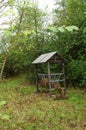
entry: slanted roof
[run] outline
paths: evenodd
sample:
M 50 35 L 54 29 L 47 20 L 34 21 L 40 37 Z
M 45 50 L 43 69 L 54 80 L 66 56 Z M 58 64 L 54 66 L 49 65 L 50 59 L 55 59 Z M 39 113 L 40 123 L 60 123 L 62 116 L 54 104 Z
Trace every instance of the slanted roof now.
M 48 53 L 40 55 L 37 59 L 36 59 L 31 63 L 34 64 L 45 63 L 49 61 L 50 60 L 56 62 L 61 61 L 59 62 L 64 62 L 66 60 L 56 52 L 50 52 L 52 53 Z

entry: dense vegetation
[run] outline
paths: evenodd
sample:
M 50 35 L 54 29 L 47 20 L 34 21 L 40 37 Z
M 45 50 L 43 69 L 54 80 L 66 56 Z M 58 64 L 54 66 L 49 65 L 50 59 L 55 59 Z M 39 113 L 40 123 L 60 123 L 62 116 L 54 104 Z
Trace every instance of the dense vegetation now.
M 33 68 L 31 65 L 32 61 L 39 55 L 46 52 L 57 51 L 67 59 L 66 68 L 66 73 L 67 83 L 72 85 L 85 87 L 86 85 L 86 54 L 85 55 L 86 49 L 86 1 L 84 0 L 60 0 L 62 1 L 56 0 L 56 6 L 56 7 L 52 14 L 53 18 L 53 20 L 52 24 L 49 24 L 49 18 L 47 13 L 40 10 L 37 5 L 32 3 L 27 0 L 18 0 L 20 1 L 9 0 L 8 4 L 9 8 L 8 15 L 10 15 L 9 12 L 13 14 L 13 8 L 17 9 L 16 10 L 16 14 L 17 14 L 12 20 L 8 29 L 3 31 L 1 35 L 0 42 L 0 62 L 4 64 L 3 65 L 1 75 L 1 77 L 4 70 L 4 75 L 9 76 L 15 75 L 21 73 L 21 72 L 25 72 L 29 73 L 30 80 L 33 76 Z M 2 12 L 2 15 L 7 15 L 6 12 Z M 57 5 L 58 3 L 59 5 L 58 7 Z

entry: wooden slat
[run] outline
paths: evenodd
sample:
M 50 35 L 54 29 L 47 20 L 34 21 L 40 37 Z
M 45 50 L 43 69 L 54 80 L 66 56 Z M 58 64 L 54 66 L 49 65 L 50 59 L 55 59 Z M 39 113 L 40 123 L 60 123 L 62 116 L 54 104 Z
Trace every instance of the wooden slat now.
M 63 73 L 53 73 L 49 75 L 53 76 L 57 76 L 65 74 Z M 48 76 L 48 74 L 38 73 L 38 76 L 45 76 L 43 75 Z
M 51 91 L 57 90 L 55 88 L 51 88 Z
M 51 83 L 57 82 L 61 82 L 65 80 L 66 79 L 60 79 L 58 80 L 50 80 Z
M 50 70 L 50 66 L 49 61 L 47 65 L 48 69 L 48 74 L 49 84 L 50 96 L 51 97 L 52 97 L 51 84 L 50 79 L 51 81 L 51 75 Z

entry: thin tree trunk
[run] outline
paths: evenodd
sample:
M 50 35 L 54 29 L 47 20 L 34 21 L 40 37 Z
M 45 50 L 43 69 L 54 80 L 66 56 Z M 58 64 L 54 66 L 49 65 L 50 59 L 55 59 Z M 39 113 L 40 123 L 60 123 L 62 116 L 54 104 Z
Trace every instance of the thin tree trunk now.
M 0 79 L 4 78 L 3 77 L 3 73 L 5 66 L 7 58 L 8 57 L 6 57 L 3 62 L 0 73 Z
M 11 45 L 9 49 L 8 48 L 8 53 L 4 59 L 3 62 L 0 73 L 0 80 L 3 76 L 3 74 L 6 62 L 9 55 L 13 47 L 12 40 L 12 38 L 10 42 L 11 44 Z M 17 36 L 19 34 L 20 28 L 22 21 L 24 13 L 24 10 L 22 8 L 22 13 L 20 17 L 19 23 L 18 30 L 16 34 Z
M 39 41 L 38 38 L 39 40 L 38 36 L 38 32 L 37 19 L 37 13 L 35 8 L 34 11 L 34 15 L 35 27 L 36 38 L 36 42 L 38 49 L 39 47 Z

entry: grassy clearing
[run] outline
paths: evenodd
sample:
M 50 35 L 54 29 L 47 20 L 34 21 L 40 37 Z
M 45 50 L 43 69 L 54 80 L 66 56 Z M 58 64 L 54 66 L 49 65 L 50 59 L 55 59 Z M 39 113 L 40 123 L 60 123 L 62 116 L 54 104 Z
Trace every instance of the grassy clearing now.
M 35 86 L 32 86 L 25 82 L 25 76 L 21 76 L 16 78 L 8 79 L 8 80 L 1 83 L 0 84 L 0 130 L 85 130 L 86 128 L 86 119 L 85 121 L 86 113 L 86 105 L 85 101 L 86 97 L 85 90 L 75 89 L 74 88 L 68 89 L 67 93 L 69 98 L 65 100 L 56 100 L 50 99 L 48 94 L 35 94 Z

